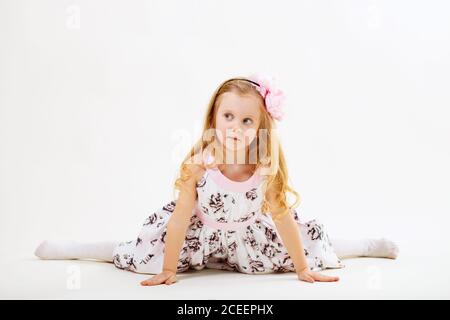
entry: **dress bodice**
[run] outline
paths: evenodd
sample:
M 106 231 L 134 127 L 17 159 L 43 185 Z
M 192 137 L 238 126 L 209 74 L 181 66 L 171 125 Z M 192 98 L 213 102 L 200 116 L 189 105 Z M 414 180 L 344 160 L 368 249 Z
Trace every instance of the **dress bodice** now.
M 221 222 L 224 227 L 224 223 L 236 225 L 253 220 L 260 215 L 263 199 L 264 178 L 257 169 L 251 177 L 245 181 L 240 182 L 232 180 L 227 177 L 216 167 L 210 169 L 206 169 L 203 175 L 199 180 L 196 185 L 197 192 L 198 196 L 196 204 L 196 209 L 201 218 L 214 223 L 217 227 Z

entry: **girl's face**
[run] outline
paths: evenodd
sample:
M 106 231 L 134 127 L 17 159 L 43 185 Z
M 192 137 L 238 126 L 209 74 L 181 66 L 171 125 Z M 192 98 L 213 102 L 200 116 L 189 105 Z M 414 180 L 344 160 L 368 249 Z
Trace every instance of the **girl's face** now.
M 226 92 L 221 95 L 219 101 L 219 105 L 217 110 L 215 127 L 217 136 L 220 143 L 225 146 L 227 150 L 235 151 L 247 148 L 255 138 L 259 127 L 261 114 L 260 105 L 261 102 L 254 95 L 243 95 L 243 96 L 233 92 Z

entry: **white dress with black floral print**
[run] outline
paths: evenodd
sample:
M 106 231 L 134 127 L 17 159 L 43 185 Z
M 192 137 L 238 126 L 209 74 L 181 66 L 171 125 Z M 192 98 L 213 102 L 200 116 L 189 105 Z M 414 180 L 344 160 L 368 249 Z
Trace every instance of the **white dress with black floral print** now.
M 243 182 L 237 182 L 228 178 L 217 168 L 207 169 L 196 185 L 198 196 L 182 248 L 180 252 L 177 273 L 191 269 L 200 270 L 206 267 L 252 274 L 295 271 L 292 261 L 269 214 L 265 215 L 261 211 L 263 196 L 263 177 L 257 170 L 251 178 Z M 176 206 L 176 201 L 171 201 L 145 219 L 141 232 L 135 240 L 121 243 L 114 249 L 113 260 L 116 267 L 139 273 L 156 274 L 162 272 L 166 235 L 167 223 Z M 317 271 L 329 268 L 344 268 L 334 251 L 323 225 L 316 220 L 301 223 L 296 210 L 291 211 L 298 224 L 306 257 L 311 270 Z

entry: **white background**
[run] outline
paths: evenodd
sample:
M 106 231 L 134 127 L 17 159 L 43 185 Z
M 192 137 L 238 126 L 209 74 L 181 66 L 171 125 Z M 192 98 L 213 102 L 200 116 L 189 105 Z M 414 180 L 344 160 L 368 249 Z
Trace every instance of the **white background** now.
M 440 258 L 449 260 L 450 182 L 450 3 L 446 1 L 236 1 L 105 1 L 12 1 L 0 0 L 0 249 L 2 258 L 19 253 L 29 257 L 42 239 L 129 240 L 135 238 L 145 217 L 172 199 L 172 187 L 181 158 L 198 136 L 207 103 L 216 86 L 226 78 L 259 72 L 273 75 L 287 94 L 286 119 L 277 126 L 287 160 L 292 185 L 303 197 L 298 211 L 303 219 L 318 218 L 325 224 L 331 236 L 351 238 L 368 237 L 387 237 L 399 243 L 400 253 L 427 260 L 430 268 L 439 266 Z M 448 295 L 450 286 L 448 278 L 441 289 Z

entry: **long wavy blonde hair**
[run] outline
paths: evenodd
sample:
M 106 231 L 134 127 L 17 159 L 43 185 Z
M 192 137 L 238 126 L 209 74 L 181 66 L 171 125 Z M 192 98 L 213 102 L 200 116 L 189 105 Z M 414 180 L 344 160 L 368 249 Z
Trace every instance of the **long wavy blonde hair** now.
M 213 141 L 209 141 L 205 138 L 208 134 L 205 132 L 215 132 L 216 115 L 218 110 L 221 95 L 227 92 L 233 92 L 242 96 L 247 95 L 253 95 L 259 99 L 261 114 L 259 127 L 255 138 L 249 146 L 249 152 L 259 147 L 263 143 L 267 144 L 264 157 L 257 151 L 256 164 L 256 171 L 260 168 L 270 168 L 270 173 L 266 174 L 264 190 L 276 190 L 275 202 L 278 209 L 282 209 L 280 214 L 272 214 L 273 221 L 278 221 L 292 209 L 297 207 L 300 202 L 300 197 L 298 193 L 288 185 L 288 171 L 283 151 L 279 140 L 274 131 L 276 127 L 273 119 L 266 110 L 263 98 L 252 84 L 243 77 L 235 77 L 227 80 L 221 83 L 216 89 L 209 102 L 206 114 L 204 118 L 202 134 L 201 138 L 196 142 L 182 162 L 179 172 L 174 184 L 174 199 L 175 197 L 175 191 L 180 189 L 182 183 L 190 178 L 192 173 L 188 166 L 196 159 L 195 163 L 201 164 L 202 168 L 210 168 L 217 165 L 217 159 L 223 159 L 220 157 L 214 157 L 214 161 L 210 163 L 203 161 L 205 152 L 213 148 L 217 142 L 215 136 L 211 137 Z M 261 212 L 265 214 L 270 213 L 270 207 L 266 197 L 265 191 Z M 294 195 L 296 201 L 290 206 L 287 200 L 287 194 L 288 192 Z M 267 139 L 262 140 L 258 133 L 263 131 L 267 134 Z M 200 156 L 201 161 L 198 160 Z

